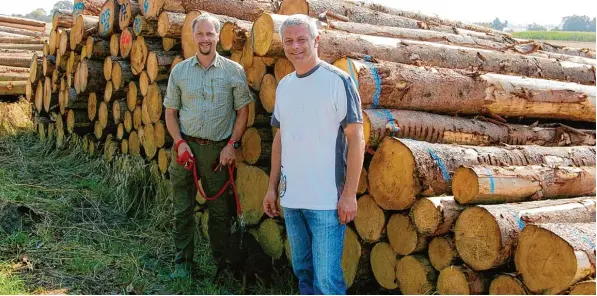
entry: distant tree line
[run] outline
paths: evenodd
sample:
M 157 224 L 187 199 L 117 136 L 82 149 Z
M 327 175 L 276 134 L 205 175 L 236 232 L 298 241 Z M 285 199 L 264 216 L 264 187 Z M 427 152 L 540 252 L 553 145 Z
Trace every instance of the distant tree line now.
M 60 0 L 55 3 L 52 10 L 48 13 L 42 8 L 38 8 L 25 15 L 19 14 L 12 14 L 12 16 L 21 17 L 46 22 L 51 22 L 54 12 L 59 9 L 72 10 L 73 6 L 73 0 Z
M 592 32 L 597 32 L 596 23 L 596 19 L 595 17 L 591 19 L 589 16 L 583 15 L 574 15 L 572 16 L 567 16 L 563 18 L 559 26 L 552 29 L 552 31 L 569 31 Z M 484 26 L 498 30 L 502 30 L 508 26 L 508 22 L 506 19 L 503 23 L 497 16 L 492 22 L 486 22 L 476 23 L 476 24 Z M 527 30 L 532 31 L 547 31 L 547 28 L 545 26 L 535 23 L 527 25 Z

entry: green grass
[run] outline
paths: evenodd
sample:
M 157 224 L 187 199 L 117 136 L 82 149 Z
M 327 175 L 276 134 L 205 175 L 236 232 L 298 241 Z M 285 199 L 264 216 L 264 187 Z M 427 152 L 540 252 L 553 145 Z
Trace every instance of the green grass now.
M 173 267 L 174 248 L 172 240 L 171 204 L 166 184 L 158 174 L 155 166 L 149 165 L 139 158 L 121 157 L 109 165 L 101 157 L 93 158 L 84 153 L 79 145 L 71 145 L 63 150 L 56 150 L 32 133 L 8 137 L 0 137 L 0 294 L 28 294 L 49 291 L 54 293 L 89 294 L 238 294 L 242 284 L 227 273 L 218 285 L 211 282 L 216 269 L 212 260 L 208 241 L 200 236 L 196 248 L 196 269 L 192 280 L 171 281 L 168 276 Z M 297 294 L 290 269 L 283 268 L 275 272 L 271 285 L 255 283 L 248 286 L 248 294 Z M 6 223 L 10 207 L 20 207 L 28 210 L 18 223 Z M 8 232 L 2 229 L 9 224 Z
M 517 38 L 529 39 L 546 40 L 554 40 L 571 41 L 592 42 L 596 41 L 596 32 L 579 32 L 557 31 L 522 31 L 512 33 L 513 36 Z

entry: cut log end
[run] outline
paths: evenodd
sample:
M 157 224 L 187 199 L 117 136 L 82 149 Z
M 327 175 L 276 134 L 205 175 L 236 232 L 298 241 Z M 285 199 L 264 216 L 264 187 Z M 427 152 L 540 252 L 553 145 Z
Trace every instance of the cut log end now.
M 491 283 L 489 289 L 489 295 L 526 295 L 527 293 L 522 283 L 519 279 L 514 276 L 506 274 L 503 274 L 496 277 Z
M 368 173 L 368 179 L 370 188 L 370 192 L 380 207 L 387 210 L 401 210 L 409 208 L 415 201 L 415 160 L 412 153 L 407 146 L 396 140 L 389 140 L 385 139 L 380 145 L 372 159 Z
M 170 161 L 171 154 L 170 150 L 163 148 L 159 150 L 158 155 L 158 166 L 159 170 L 162 174 L 166 174 L 167 173 Z
M 472 200 L 478 195 L 479 191 L 479 183 L 477 174 L 470 168 L 464 167 L 460 167 L 455 171 L 452 183 L 453 193 L 455 198 L 459 203 L 464 204 L 468 203 Z
M 419 233 L 428 235 L 429 234 L 433 234 L 438 228 L 441 222 L 441 214 L 439 209 L 435 205 L 432 201 L 426 198 L 421 198 L 411 207 L 410 212 L 411 217 L 416 228 Z
M 399 260 L 396 266 L 396 277 L 400 287 L 401 292 L 406 295 L 421 294 L 431 294 L 435 289 L 435 285 L 437 278 L 437 272 L 431 265 L 429 261 L 426 257 L 419 255 L 413 255 L 409 256 L 405 256 Z
M 264 215 L 262 201 L 266 193 L 268 186 L 269 178 L 265 171 L 257 167 L 252 166 L 240 163 L 237 163 L 237 169 L 236 184 L 238 191 L 241 206 L 243 210 L 245 222 L 249 225 L 257 224 L 263 215 Z
M 258 160 L 261 155 L 261 148 L 262 148 L 261 144 L 262 140 L 260 135 L 258 129 L 254 128 L 247 128 L 242 138 L 241 143 L 241 147 L 242 147 L 241 151 L 243 158 L 247 163 L 251 164 L 255 164 Z
M 282 237 L 282 227 L 277 223 L 275 219 L 269 218 L 262 222 L 259 227 L 258 232 L 258 240 L 263 249 L 264 253 L 275 259 L 280 259 L 284 251 L 284 243 Z
M 375 202 L 372 197 L 368 195 L 364 195 L 358 199 L 357 204 L 358 214 L 354 221 L 356 229 L 362 239 L 367 242 L 371 243 L 379 241 L 385 226 L 385 216 L 383 211 Z
M 596 283 L 595 279 L 586 281 L 577 284 L 571 289 L 569 295 L 595 295 L 596 293 Z
M 253 25 L 252 34 L 253 50 L 256 55 L 261 56 L 266 55 L 269 50 L 271 46 L 272 39 L 276 33 L 274 31 L 274 22 L 271 15 L 267 13 L 264 13 L 256 19 Z
M 345 232 L 342 257 L 341 262 L 345 283 L 347 287 L 352 286 L 356 276 L 359 266 L 360 259 L 362 251 L 362 248 L 357 235 L 350 227 L 347 227 Z
M 140 155 L 141 147 L 141 146 L 138 135 L 136 131 L 132 131 L 129 135 L 128 142 L 128 150 L 131 155 L 136 156 Z
M 472 207 L 463 211 L 456 222 L 454 229 L 457 250 L 460 256 L 467 264 L 476 270 L 486 270 L 492 268 L 501 260 L 502 246 L 502 238 L 500 228 L 494 217 L 486 209 L 479 207 Z
M 106 81 L 110 81 L 112 76 L 112 57 L 106 57 L 104 61 L 103 70 L 104 76 L 106 80 Z
M 457 252 L 453 237 L 449 235 L 444 236 L 434 237 L 429 244 L 428 249 L 428 255 L 430 262 L 434 268 L 438 271 L 440 271 L 449 266 L 453 265 L 457 262 L 458 258 L 458 252 Z
M 270 74 L 266 74 L 262 79 L 259 93 L 259 97 L 262 105 L 266 112 L 273 113 L 275 102 L 275 98 L 277 85 L 276 78 Z
M 517 271 L 521 276 L 524 284 L 532 293 L 549 294 L 559 294 L 566 290 L 572 285 L 590 275 L 595 273 L 595 222 L 591 223 L 561 224 L 547 224 L 527 225 L 520 234 L 515 255 L 515 263 Z
M 387 225 L 387 233 L 390 244 L 396 253 L 400 255 L 407 255 L 424 250 L 427 246 L 427 239 L 423 236 L 418 234 L 409 216 L 401 214 L 393 214 L 390 218 Z
M 383 288 L 392 290 L 398 288 L 398 283 L 396 277 L 397 254 L 394 251 L 390 245 L 384 242 L 380 242 L 375 245 L 372 250 L 370 256 L 371 265 L 372 271 L 376 280 Z
M 363 167 L 361 171 L 361 172 L 357 189 L 357 193 L 359 194 L 363 194 L 368 191 L 367 173 L 366 169 Z

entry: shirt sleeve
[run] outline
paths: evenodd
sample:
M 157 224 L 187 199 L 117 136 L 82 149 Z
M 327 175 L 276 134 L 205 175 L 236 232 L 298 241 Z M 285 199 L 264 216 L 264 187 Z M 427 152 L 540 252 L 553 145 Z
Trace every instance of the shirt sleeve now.
M 271 125 L 274 127 L 280 128 L 279 113 L 279 105 L 277 99 L 274 105 L 274 108 L 271 120 Z M 282 88 L 278 87 L 277 86 L 276 93 L 276 98 L 279 98 L 279 90 Z
M 235 81 L 233 90 L 234 106 L 234 110 L 238 110 L 244 107 L 250 103 L 253 99 L 250 92 L 245 72 L 241 69 L 236 68 L 237 73 L 235 76 Z
M 172 71 L 169 78 L 168 83 L 167 89 L 166 96 L 163 103 L 164 107 L 172 109 L 180 110 L 181 106 L 181 91 L 176 82 L 177 74 L 180 71 Z
M 341 121 L 342 128 L 346 128 L 347 125 L 351 123 L 363 123 L 361 100 L 357 89 L 351 77 L 348 77 L 341 80 L 343 80 L 344 91 L 339 91 L 338 103 L 339 108 L 337 108 L 339 114 L 338 115 Z

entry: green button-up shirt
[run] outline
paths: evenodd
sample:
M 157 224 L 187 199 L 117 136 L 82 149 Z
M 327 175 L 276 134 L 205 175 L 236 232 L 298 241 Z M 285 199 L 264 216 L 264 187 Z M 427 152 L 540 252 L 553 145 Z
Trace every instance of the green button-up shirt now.
M 191 136 L 216 141 L 223 140 L 231 136 L 236 116 L 236 111 L 249 104 L 252 100 L 245 73 L 241 65 L 217 54 L 209 68 L 204 68 L 199 62 L 196 55 L 176 65 L 170 74 L 167 91 L 163 104 L 167 108 L 179 110 L 179 121 L 181 133 Z

